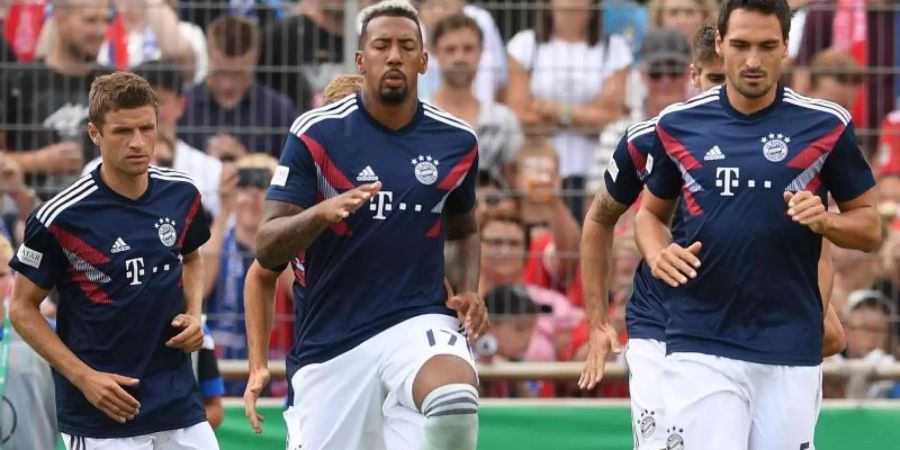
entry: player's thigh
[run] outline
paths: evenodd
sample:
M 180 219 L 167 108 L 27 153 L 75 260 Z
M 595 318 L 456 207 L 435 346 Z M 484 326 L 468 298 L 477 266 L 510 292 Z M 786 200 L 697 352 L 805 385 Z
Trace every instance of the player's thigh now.
M 291 381 L 294 392 L 294 403 L 284 415 L 288 430 L 289 448 L 300 447 L 304 450 L 340 449 L 345 450 L 383 450 L 382 421 L 382 406 L 386 393 L 378 377 L 377 358 L 378 352 L 370 340 L 349 351 L 324 363 L 307 365 L 294 374 Z
M 665 410 L 663 402 L 662 385 L 664 378 L 665 344 L 659 341 L 647 339 L 629 339 L 625 354 L 625 358 L 629 369 L 629 387 L 631 404 L 633 433 L 636 450 L 658 450 L 665 447 L 666 434 L 664 429 L 665 419 Z
M 666 358 L 664 369 L 663 398 L 665 414 L 666 449 L 671 450 L 747 450 L 751 423 L 749 399 L 750 395 L 743 379 L 742 362 L 713 356 L 693 353 L 675 353 Z
M 385 334 L 384 345 L 386 350 L 382 364 L 382 380 L 399 404 L 415 411 L 418 411 L 413 398 L 413 385 L 424 366 L 435 356 L 449 356 L 453 357 L 446 360 L 451 371 L 459 374 L 459 384 L 468 381 L 477 382 L 475 364 L 469 344 L 461 331 L 459 322 L 455 317 L 434 314 L 419 316 L 408 320 L 391 329 Z
M 759 370 L 765 372 L 756 378 L 757 382 L 756 394 L 753 400 L 755 406 L 751 430 L 749 450 L 797 450 L 814 449 L 814 435 L 820 405 L 822 373 L 820 366 L 805 367 L 773 366 L 761 366 Z
M 151 435 L 145 435 L 127 438 L 105 439 L 97 439 L 71 435 L 62 432 L 61 434 L 66 450 L 154 450 L 153 443 L 153 439 Z
M 159 433 L 153 448 L 156 450 L 218 450 L 219 448 L 217 440 L 213 430 L 209 423 L 204 421 L 204 422 L 182 429 Z
M 397 449 L 408 449 L 415 450 L 420 447 L 424 436 L 424 428 L 425 418 L 420 412 L 403 405 L 396 398 L 396 393 L 389 395 L 384 404 L 383 411 L 384 418 L 383 431 L 386 448 L 390 450 Z

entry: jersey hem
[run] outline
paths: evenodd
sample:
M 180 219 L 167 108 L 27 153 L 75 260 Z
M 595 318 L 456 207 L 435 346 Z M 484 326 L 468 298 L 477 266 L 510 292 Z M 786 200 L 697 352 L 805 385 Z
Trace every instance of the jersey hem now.
M 168 426 L 150 426 L 129 428 L 120 432 L 105 432 L 94 429 L 89 429 L 69 426 L 62 423 L 59 424 L 59 431 L 65 434 L 93 439 L 118 439 L 131 438 L 155 433 L 178 430 L 191 427 L 204 422 L 207 420 L 204 413 L 192 419 L 186 420 L 174 425 Z
M 682 338 L 669 338 L 667 345 L 667 356 L 676 353 L 698 353 L 727 358 L 753 363 L 783 366 L 818 366 L 824 361 L 820 354 L 814 357 L 791 355 L 781 355 L 744 350 L 720 343 L 711 343 L 710 341 L 696 342 Z

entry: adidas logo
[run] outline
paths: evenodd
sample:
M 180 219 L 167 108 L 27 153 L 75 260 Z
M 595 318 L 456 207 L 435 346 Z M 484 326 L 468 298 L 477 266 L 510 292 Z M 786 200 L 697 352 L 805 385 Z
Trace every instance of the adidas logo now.
M 366 166 L 356 177 L 357 181 L 366 182 L 371 182 L 378 181 L 378 176 L 374 172 L 371 166 Z
M 115 242 L 111 250 L 112 254 L 123 252 L 131 249 L 129 245 L 119 236 Z
M 720 148 L 716 145 L 707 152 L 704 157 L 704 161 L 708 161 L 723 160 L 725 159 L 725 155 L 721 152 Z

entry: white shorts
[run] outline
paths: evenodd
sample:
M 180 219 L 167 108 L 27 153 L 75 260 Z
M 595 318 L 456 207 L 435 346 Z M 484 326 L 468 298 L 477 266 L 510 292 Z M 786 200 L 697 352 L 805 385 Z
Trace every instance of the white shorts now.
M 181 429 L 161 432 L 126 438 L 103 439 L 87 438 L 61 433 L 67 450 L 218 450 L 219 448 L 214 432 L 207 421 L 202 423 Z
M 698 353 L 673 353 L 666 358 L 663 394 L 666 413 L 667 450 L 811 450 L 815 448 L 813 440 L 821 396 L 822 373 L 821 366 L 782 366 L 753 363 Z
M 629 388 L 631 404 L 634 450 L 659 450 L 665 448 L 666 434 L 664 429 L 665 419 L 662 392 L 663 376 L 663 365 L 666 355 L 666 344 L 657 340 L 645 339 L 629 339 L 625 353 L 625 357 L 629 370 Z
M 326 362 L 304 366 L 292 376 L 291 383 L 295 393 L 294 403 L 284 414 L 288 430 L 287 450 L 334 450 L 377 450 L 418 449 L 423 436 L 424 418 L 414 404 L 412 390 L 414 379 L 420 368 L 432 357 L 438 355 L 455 355 L 476 368 L 467 340 L 459 331 L 460 323 L 455 317 L 432 314 L 414 317 L 385 330 L 354 348 Z

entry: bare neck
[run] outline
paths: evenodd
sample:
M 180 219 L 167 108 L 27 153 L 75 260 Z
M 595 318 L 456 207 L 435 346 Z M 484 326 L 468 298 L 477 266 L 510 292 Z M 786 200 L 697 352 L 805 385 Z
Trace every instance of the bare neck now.
M 458 88 L 442 83 L 434 94 L 433 99 L 441 108 L 449 110 L 462 110 L 477 109 L 479 105 L 478 99 L 474 96 L 471 85 L 462 88 Z
M 149 176 L 147 172 L 137 175 L 131 175 L 116 170 L 108 164 L 101 164 L 100 175 L 104 183 L 111 189 L 118 194 L 130 199 L 135 200 L 141 197 L 147 191 L 149 184 Z
M 777 83 L 767 93 L 760 97 L 754 98 L 747 97 L 741 94 L 730 85 L 726 89 L 727 98 L 733 109 L 742 114 L 747 115 L 755 113 L 764 109 L 772 104 L 776 99 L 778 88 Z
M 236 225 L 235 230 L 235 239 L 241 244 L 245 247 L 251 250 L 255 250 L 255 237 L 258 227 L 259 226 L 244 226 Z
M 587 21 L 574 21 L 564 24 L 562 20 L 555 20 L 554 23 L 553 34 L 560 39 L 567 42 L 577 43 L 586 41 L 586 33 L 585 33 Z
M 415 95 L 411 95 L 402 103 L 395 105 L 388 105 L 378 101 L 373 100 L 371 94 L 364 89 L 362 93 L 362 99 L 368 113 L 378 122 L 384 126 L 392 130 L 398 130 L 409 124 L 413 119 L 416 113 L 418 106 L 418 100 Z M 409 88 L 415 92 L 416 86 L 413 85 Z
M 80 76 L 87 75 L 94 68 L 94 63 L 80 60 L 64 50 L 62 43 L 57 43 L 49 53 L 45 59 L 45 63 L 61 74 L 75 76 Z

